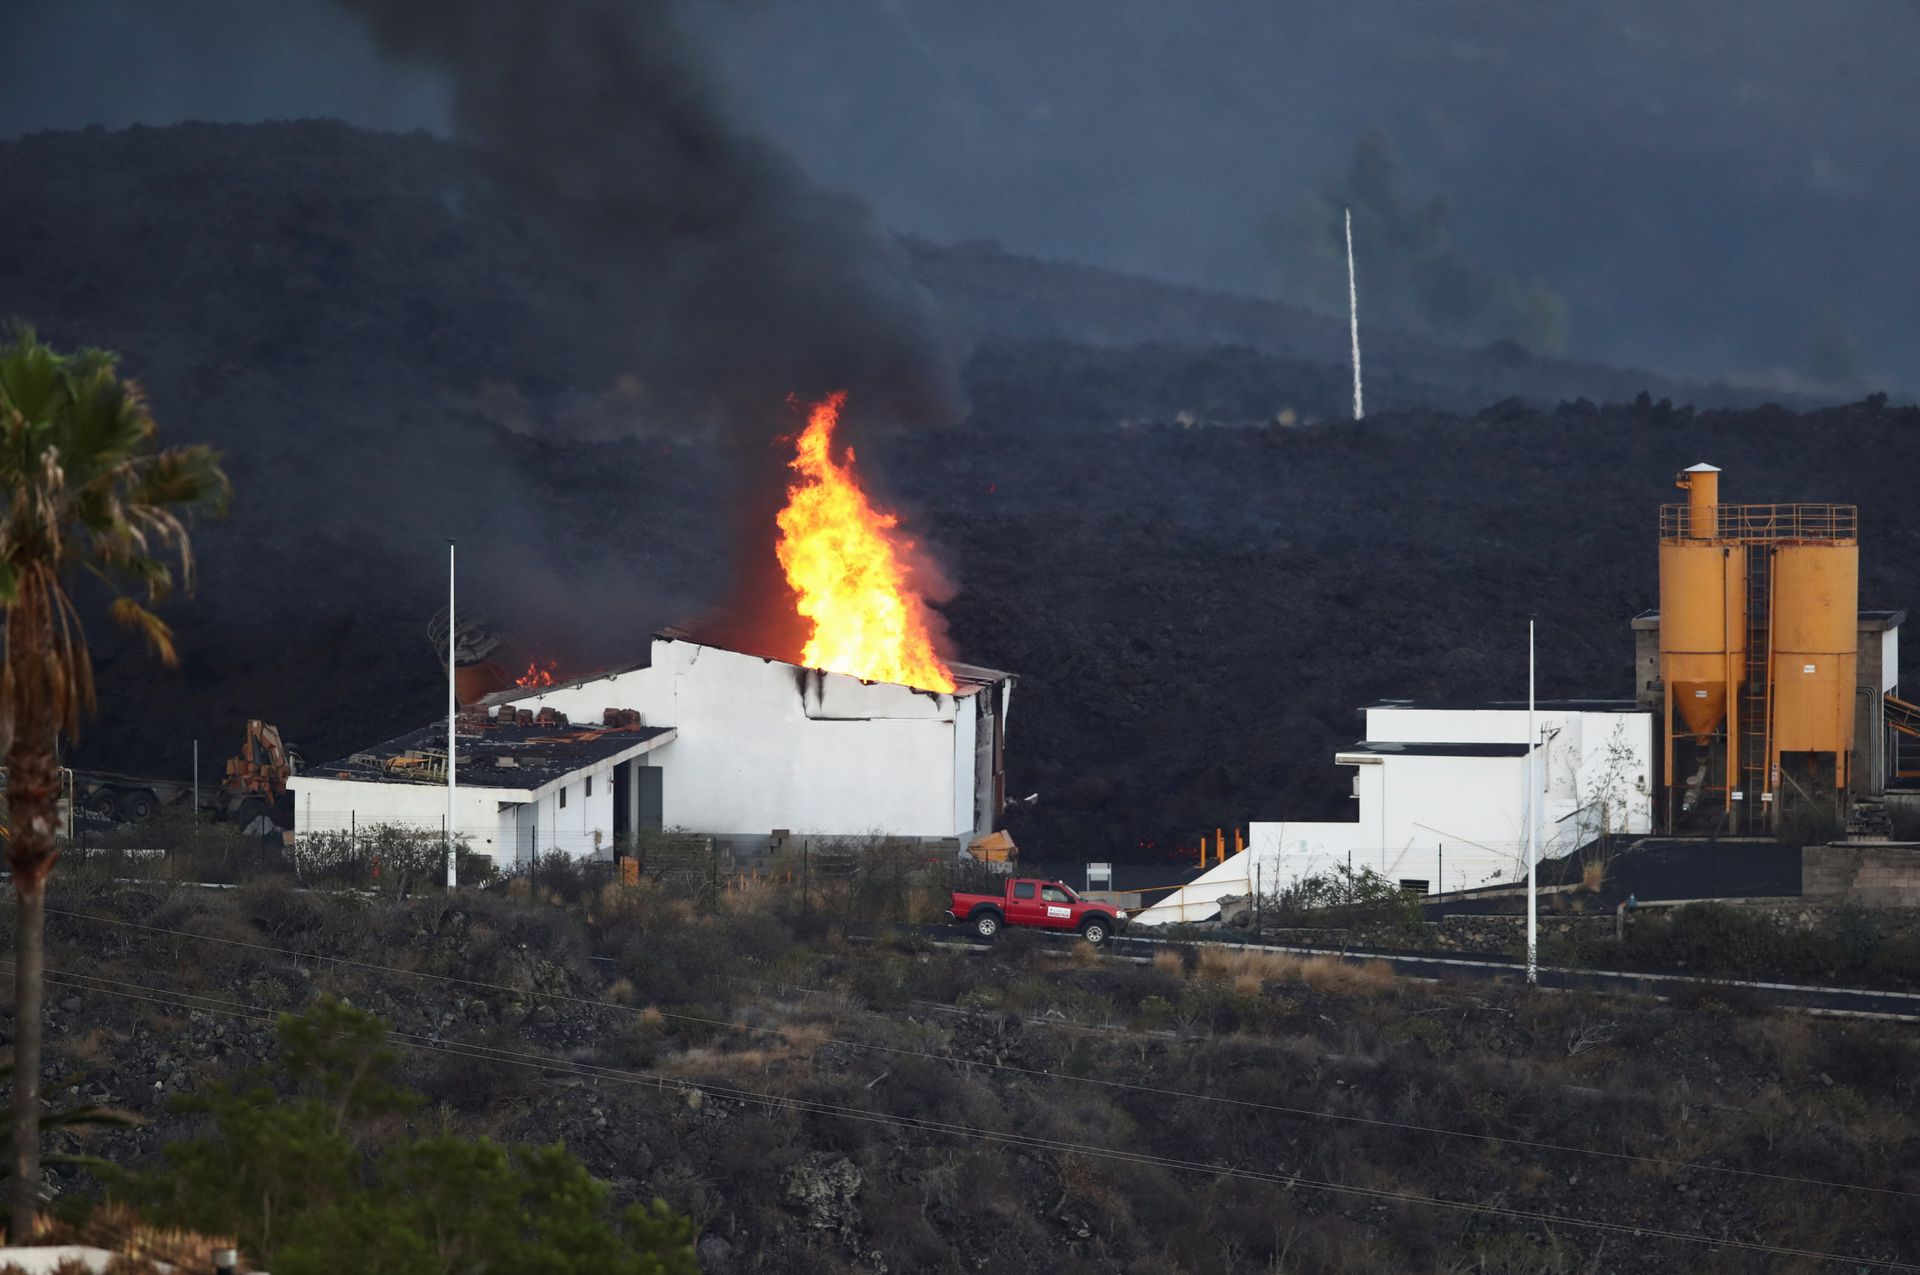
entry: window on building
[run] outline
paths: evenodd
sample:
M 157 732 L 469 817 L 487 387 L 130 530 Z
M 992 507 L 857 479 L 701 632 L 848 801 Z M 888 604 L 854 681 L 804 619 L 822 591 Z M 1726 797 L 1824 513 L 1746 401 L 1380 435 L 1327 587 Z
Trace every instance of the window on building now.
M 592 775 L 587 775 L 584 780 L 584 797 L 591 798 L 593 792 Z
M 558 791 L 558 807 L 562 809 L 566 808 L 567 804 L 567 788 L 564 784 Z
M 1401 889 L 1406 892 L 1418 895 L 1424 895 L 1429 893 L 1429 881 L 1422 879 L 1400 879 L 1398 883 Z

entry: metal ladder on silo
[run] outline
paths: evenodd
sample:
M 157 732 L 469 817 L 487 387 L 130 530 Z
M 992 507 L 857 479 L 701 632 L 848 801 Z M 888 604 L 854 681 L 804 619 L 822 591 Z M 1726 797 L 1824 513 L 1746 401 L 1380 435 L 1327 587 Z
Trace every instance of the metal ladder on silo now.
M 1770 821 L 1773 812 L 1762 803 L 1761 795 L 1769 790 L 1768 775 L 1770 688 L 1770 576 L 1772 559 L 1771 544 L 1749 542 L 1746 567 L 1746 656 L 1745 677 L 1740 698 L 1740 770 L 1743 793 L 1741 831 L 1754 832 Z

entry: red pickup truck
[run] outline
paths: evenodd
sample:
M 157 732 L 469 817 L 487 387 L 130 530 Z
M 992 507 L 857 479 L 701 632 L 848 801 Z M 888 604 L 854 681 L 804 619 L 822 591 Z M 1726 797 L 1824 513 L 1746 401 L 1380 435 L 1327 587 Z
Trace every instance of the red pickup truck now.
M 983 938 L 993 938 L 1003 925 L 1032 927 L 1060 931 L 1078 931 L 1089 943 L 1103 944 L 1127 921 L 1126 912 L 1106 904 L 1085 901 L 1061 882 L 1026 878 L 1007 879 L 1002 895 L 953 892 L 947 915 L 957 922 L 968 924 Z

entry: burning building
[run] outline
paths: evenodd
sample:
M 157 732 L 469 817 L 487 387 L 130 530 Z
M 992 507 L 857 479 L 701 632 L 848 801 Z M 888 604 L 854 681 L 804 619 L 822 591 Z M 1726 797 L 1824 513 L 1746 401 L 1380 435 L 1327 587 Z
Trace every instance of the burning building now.
M 963 664 L 948 664 L 951 689 L 935 690 L 861 678 L 711 645 L 676 630 L 653 636 L 646 662 L 554 685 L 501 691 L 461 715 L 457 738 L 458 832 L 505 869 L 554 850 L 577 856 L 603 855 L 645 829 L 685 829 L 753 850 L 785 836 L 910 838 L 957 846 L 995 828 L 1004 798 L 1003 764 L 1011 675 Z M 395 823 L 437 831 L 445 816 L 445 728 L 437 724 L 295 777 L 296 831 L 301 835 Z
M 789 837 L 907 838 L 956 847 L 994 830 L 1003 806 L 1006 723 L 1013 678 L 1004 672 L 948 661 L 938 651 L 936 618 L 916 584 L 917 559 L 894 514 L 874 507 L 854 475 L 852 451 L 834 446 L 841 394 L 813 405 L 795 444 L 786 504 L 777 514 L 773 549 L 808 637 L 799 652 L 765 651 L 676 628 L 654 633 L 643 661 L 566 680 L 536 663 L 511 686 L 477 698 L 458 718 L 455 831 L 507 869 L 547 852 L 603 856 L 644 831 L 672 829 L 707 835 L 749 851 Z M 294 780 L 296 833 L 304 835 L 396 823 L 433 831 L 445 826 L 446 726 L 436 724 L 307 772 Z

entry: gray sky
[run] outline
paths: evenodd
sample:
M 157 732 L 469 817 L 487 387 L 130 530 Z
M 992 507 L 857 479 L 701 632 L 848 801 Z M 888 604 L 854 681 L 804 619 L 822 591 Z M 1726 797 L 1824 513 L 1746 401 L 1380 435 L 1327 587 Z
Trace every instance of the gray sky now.
M 1821 313 L 1837 313 L 1888 380 L 1920 384 L 1920 304 L 1914 301 L 1920 197 L 1920 7 L 1898 0 L 1623 0 L 1604 6 L 1541 5 L 1535 0 L 1375 0 L 1277 5 L 1259 0 L 973 0 L 963 5 L 884 0 L 759 0 L 688 6 L 742 117 L 785 145 L 822 181 L 863 192 L 888 226 L 938 239 L 995 238 L 1011 249 L 1263 294 L 1274 286 L 1255 228 L 1342 161 L 1363 128 L 1389 126 L 1419 187 L 1451 198 L 1457 237 L 1488 264 L 1541 278 L 1572 302 L 1573 353 L 1698 376 L 1798 367 Z M 429 72 L 384 61 L 357 24 L 321 0 L 66 0 L 38 5 L 12 0 L 0 17 L 0 131 L 328 114 L 371 127 L 445 129 L 448 93 Z

